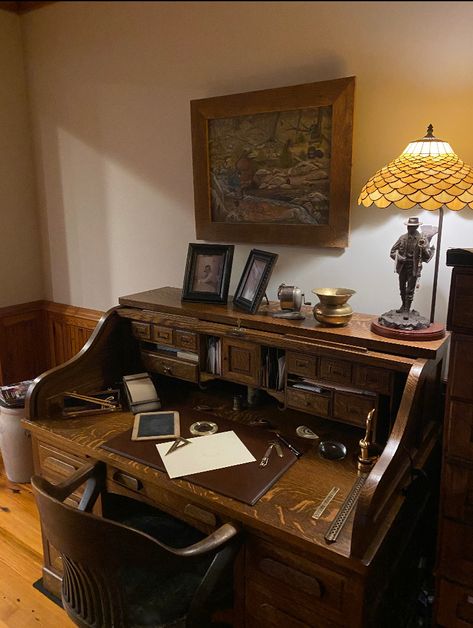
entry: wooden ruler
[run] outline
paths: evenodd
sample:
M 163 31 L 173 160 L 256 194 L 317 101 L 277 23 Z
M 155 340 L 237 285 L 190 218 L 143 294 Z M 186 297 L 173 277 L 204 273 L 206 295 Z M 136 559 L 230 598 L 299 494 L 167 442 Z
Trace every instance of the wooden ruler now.
M 334 520 L 329 527 L 324 537 L 327 543 L 332 543 L 336 541 L 340 532 L 347 520 L 356 503 L 368 475 L 369 474 L 363 474 L 358 477 L 344 501 Z

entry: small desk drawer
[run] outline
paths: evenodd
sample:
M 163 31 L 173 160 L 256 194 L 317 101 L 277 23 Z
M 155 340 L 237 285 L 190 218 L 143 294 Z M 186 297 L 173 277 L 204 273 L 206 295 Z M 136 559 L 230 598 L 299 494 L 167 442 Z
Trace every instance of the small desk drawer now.
M 353 384 L 361 388 L 375 392 L 388 395 L 391 394 L 392 378 L 391 372 L 387 370 L 369 366 L 357 364 L 354 369 Z
M 376 398 L 371 396 L 354 394 L 337 391 L 334 392 L 333 413 L 333 417 L 337 419 L 354 425 L 363 427 L 366 425 L 366 421 L 368 414 L 372 409 L 376 409 Z
M 158 344 L 169 345 L 173 345 L 173 329 L 163 326 L 153 325 L 152 330 L 152 340 Z
M 315 614 L 320 618 L 320 626 L 331 625 L 329 621 L 325 622 L 321 618 L 325 615 L 334 624 L 341 623 L 346 583 L 345 577 L 333 571 L 327 569 L 303 557 L 257 539 L 249 538 L 246 546 L 247 580 L 247 606 L 262 620 L 285 615 L 297 622 L 301 621 L 309 625 Z M 256 596 L 252 595 L 259 589 L 260 593 Z M 261 594 L 265 595 L 267 599 L 262 599 Z
M 331 395 L 314 393 L 298 390 L 288 387 L 286 393 L 286 400 L 287 406 L 292 408 L 324 417 L 329 416 L 330 412 L 330 407 Z
M 134 336 L 142 340 L 151 340 L 151 325 L 148 323 L 140 322 L 136 321 L 132 321 L 131 325 L 132 327 L 132 332 Z
M 324 358 L 320 358 L 319 378 L 321 379 L 328 380 L 337 383 L 342 383 L 347 384 L 351 382 L 352 372 L 352 364 L 349 362 Z
M 198 382 L 198 367 L 197 365 L 171 358 L 165 357 L 161 355 L 146 351 L 142 351 L 141 354 L 144 367 L 149 371 L 176 378 L 192 382 Z
M 288 352 L 287 355 L 287 372 L 289 373 L 311 378 L 316 377 L 317 371 L 317 359 L 315 356 L 311 356 L 298 353 Z
M 439 602 L 436 620 L 438 625 L 448 628 L 468 628 L 473 626 L 473 589 L 469 589 L 441 578 L 439 588 Z
M 180 330 L 174 330 L 174 342 L 175 346 L 187 350 L 197 350 L 197 334 L 191 332 Z

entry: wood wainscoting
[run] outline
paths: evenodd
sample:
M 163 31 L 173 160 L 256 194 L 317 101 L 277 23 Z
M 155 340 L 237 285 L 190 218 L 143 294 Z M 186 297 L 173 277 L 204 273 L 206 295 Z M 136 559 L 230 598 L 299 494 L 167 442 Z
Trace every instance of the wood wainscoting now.
M 33 378 L 48 369 L 63 363 L 77 353 L 87 341 L 103 313 L 99 311 L 46 301 L 37 301 L 29 303 L 0 308 L 0 386 Z

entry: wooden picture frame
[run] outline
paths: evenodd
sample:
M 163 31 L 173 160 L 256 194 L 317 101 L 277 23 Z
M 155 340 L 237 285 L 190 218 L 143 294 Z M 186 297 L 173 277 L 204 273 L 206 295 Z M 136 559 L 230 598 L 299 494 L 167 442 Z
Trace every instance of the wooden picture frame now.
M 277 254 L 254 249 L 251 250 L 246 263 L 233 299 L 234 306 L 253 315 L 258 309 L 264 296 L 271 274 L 278 258 Z
M 189 243 L 182 294 L 182 301 L 219 303 L 223 304 L 227 303 L 231 271 L 234 249 L 234 245 L 213 245 Z
M 355 76 L 333 80 L 191 101 L 191 118 L 196 232 L 197 238 L 212 241 L 255 242 L 343 248 L 348 244 Z

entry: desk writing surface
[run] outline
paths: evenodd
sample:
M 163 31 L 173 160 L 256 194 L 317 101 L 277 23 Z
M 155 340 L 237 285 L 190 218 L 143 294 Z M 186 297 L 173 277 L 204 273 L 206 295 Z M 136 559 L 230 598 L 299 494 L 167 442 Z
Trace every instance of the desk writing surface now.
M 351 527 L 350 521 L 345 527 L 337 542 L 328 547 L 323 538 L 327 528 L 350 489 L 356 477 L 356 460 L 360 431 L 347 426 L 321 421 L 317 431 L 322 438 L 333 438 L 337 433 L 347 446 L 348 452 L 347 459 L 340 461 L 321 460 L 314 447 L 292 466 L 254 506 L 246 505 L 203 488 L 184 480 L 170 480 L 165 473 L 115 454 L 107 452 L 100 447 L 106 440 L 132 427 L 133 415 L 127 412 L 118 412 L 112 414 L 70 419 L 53 419 L 25 422 L 34 435 L 40 438 L 42 433 L 47 432 L 48 440 L 69 451 L 105 461 L 159 487 L 193 499 L 197 503 L 228 519 L 241 522 L 253 529 L 263 533 L 271 531 L 271 535 L 288 543 L 296 543 L 308 552 L 317 553 L 328 551 L 333 558 L 342 562 L 349 554 Z M 334 485 L 340 489 L 321 519 L 317 521 L 311 518 L 313 512 Z M 232 412 L 228 398 L 224 401 L 212 395 L 215 420 L 223 414 L 231 420 L 238 413 Z M 289 411 L 281 413 L 275 407 L 272 411 L 275 420 L 283 421 L 288 425 L 298 425 L 301 421 L 300 413 Z M 259 410 L 240 413 L 247 422 L 252 416 L 269 416 L 273 419 L 272 413 Z M 209 395 L 201 392 L 194 392 L 192 404 L 209 402 Z M 286 430 L 286 435 L 294 432 Z

